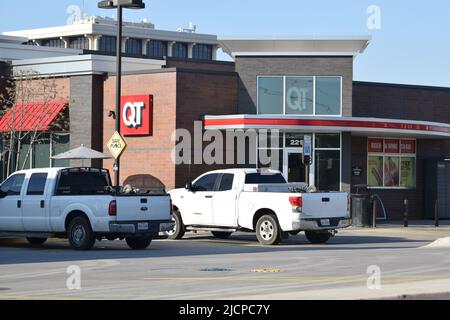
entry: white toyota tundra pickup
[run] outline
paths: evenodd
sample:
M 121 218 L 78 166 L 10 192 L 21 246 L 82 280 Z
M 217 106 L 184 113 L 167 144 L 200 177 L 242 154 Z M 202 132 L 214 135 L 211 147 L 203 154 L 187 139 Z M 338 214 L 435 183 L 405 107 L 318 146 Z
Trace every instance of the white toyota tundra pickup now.
M 0 237 L 26 237 L 31 244 L 38 245 L 42 244 L 50 237 L 68 238 L 72 248 L 80 250 L 90 250 L 94 245 L 96 240 L 101 240 L 105 238 L 109 240 L 125 239 L 131 249 L 144 249 L 149 246 L 153 238 L 168 224 L 172 225 L 170 194 L 141 194 L 137 191 L 126 194 L 119 189 L 111 187 L 110 173 L 105 169 L 83 168 L 52 168 L 20 171 L 13 174 L 0 185 Z
M 219 238 L 228 238 L 234 231 L 255 231 L 259 242 L 264 245 L 275 245 L 290 234 L 296 234 L 304 230 L 308 240 L 312 243 L 325 243 L 336 233 L 336 229 L 347 227 L 351 225 L 348 194 L 344 192 L 306 192 L 311 191 L 306 184 L 297 184 L 287 183 L 281 172 L 272 170 L 244 169 L 229 169 L 208 172 L 200 176 L 193 182 L 187 184 L 185 189 L 177 189 L 170 191 L 173 203 L 174 229 L 168 232 L 169 239 L 181 239 L 186 231 L 199 230 L 211 231 L 213 235 Z

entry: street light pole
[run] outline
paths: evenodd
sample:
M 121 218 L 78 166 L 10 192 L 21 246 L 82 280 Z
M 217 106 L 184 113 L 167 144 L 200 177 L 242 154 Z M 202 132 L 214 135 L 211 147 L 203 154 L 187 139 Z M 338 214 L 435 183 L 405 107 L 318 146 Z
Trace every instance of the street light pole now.
M 145 7 L 143 0 L 103 0 L 98 3 L 98 7 L 102 9 L 117 9 L 117 27 L 116 50 L 116 96 L 115 117 L 116 115 L 115 128 L 120 135 L 121 117 L 120 109 L 121 105 L 121 87 L 122 65 L 122 40 L 123 10 L 124 8 L 133 9 L 144 9 Z M 120 186 L 120 155 L 115 159 L 114 168 L 114 178 L 115 186 Z
M 118 20 L 117 28 L 116 51 L 116 103 L 115 110 L 116 116 L 115 127 L 116 131 L 120 134 L 121 116 L 120 108 L 121 104 L 121 87 L 122 65 L 122 22 L 123 18 L 122 13 L 123 13 L 122 6 L 118 5 L 117 8 L 117 22 Z M 114 176 L 115 186 L 120 186 L 120 155 L 115 159 L 114 168 Z

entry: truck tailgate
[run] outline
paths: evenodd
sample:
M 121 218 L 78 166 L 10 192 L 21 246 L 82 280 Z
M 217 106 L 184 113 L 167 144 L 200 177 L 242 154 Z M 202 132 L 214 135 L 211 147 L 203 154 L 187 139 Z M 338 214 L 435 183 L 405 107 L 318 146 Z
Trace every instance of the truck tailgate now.
M 347 207 L 348 203 L 347 193 L 333 192 L 328 193 L 303 193 L 302 196 L 303 200 L 302 215 L 306 218 L 324 218 L 347 217 L 348 215 Z
M 170 196 L 168 195 L 140 196 L 116 196 L 117 206 L 117 221 L 138 221 L 161 220 L 171 220 L 170 213 L 171 211 Z

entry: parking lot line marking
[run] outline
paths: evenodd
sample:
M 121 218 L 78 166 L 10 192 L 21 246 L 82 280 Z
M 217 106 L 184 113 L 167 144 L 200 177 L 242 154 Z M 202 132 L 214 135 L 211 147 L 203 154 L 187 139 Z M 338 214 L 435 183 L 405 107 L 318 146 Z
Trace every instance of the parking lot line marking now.
M 0 300 L 63 300 L 61 301 L 70 300 L 89 300 L 91 299 L 81 298 L 74 298 L 66 297 L 68 298 L 63 297 L 47 296 L 23 296 L 17 295 L 19 296 L 12 295 L 10 296 L 0 296 Z
M 144 280 L 165 281 L 174 281 L 178 280 L 183 281 L 258 281 L 320 281 L 331 281 L 336 282 L 343 281 L 352 282 L 361 281 L 366 283 L 367 279 L 367 275 L 339 276 L 329 276 L 323 275 L 325 276 L 217 276 L 179 277 L 162 277 L 144 278 Z M 411 276 L 391 275 L 382 277 L 381 284 L 414 282 L 434 280 L 448 280 L 450 277 L 434 276 Z

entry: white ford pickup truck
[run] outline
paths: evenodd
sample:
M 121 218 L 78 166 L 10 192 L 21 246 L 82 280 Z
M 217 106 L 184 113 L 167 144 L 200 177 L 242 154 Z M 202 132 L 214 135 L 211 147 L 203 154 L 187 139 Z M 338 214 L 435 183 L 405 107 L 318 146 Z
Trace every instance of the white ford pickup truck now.
M 296 234 L 304 230 L 308 240 L 313 243 L 325 243 L 340 228 L 344 228 L 351 225 L 348 194 L 343 192 L 307 192 L 307 184 L 288 184 L 280 171 L 251 169 L 229 169 L 208 172 L 200 176 L 192 183 L 187 184 L 185 189 L 177 189 L 170 191 L 174 208 L 173 216 L 175 221 L 174 229 L 167 233 L 170 239 L 182 239 L 186 230 L 202 230 L 211 231 L 213 235 L 219 238 L 228 238 L 234 231 L 255 231 L 259 242 L 264 245 L 275 245 L 290 234 Z
M 0 185 L 0 237 L 26 237 L 31 244 L 36 245 L 42 244 L 50 237 L 68 238 L 72 248 L 80 250 L 90 250 L 98 239 L 100 241 L 105 238 L 109 240 L 125 239 L 131 249 L 144 249 L 149 246 L 154 236 L 158 234 L 164 224 L 172 224 L 170 195 L 166 194 L 140 194 L 135 192 L 131 194 L 126 194 L 112 187 L 109 173 L 106 169 L 83 168 L 52 168 L 20 171 L 13 174 Z

